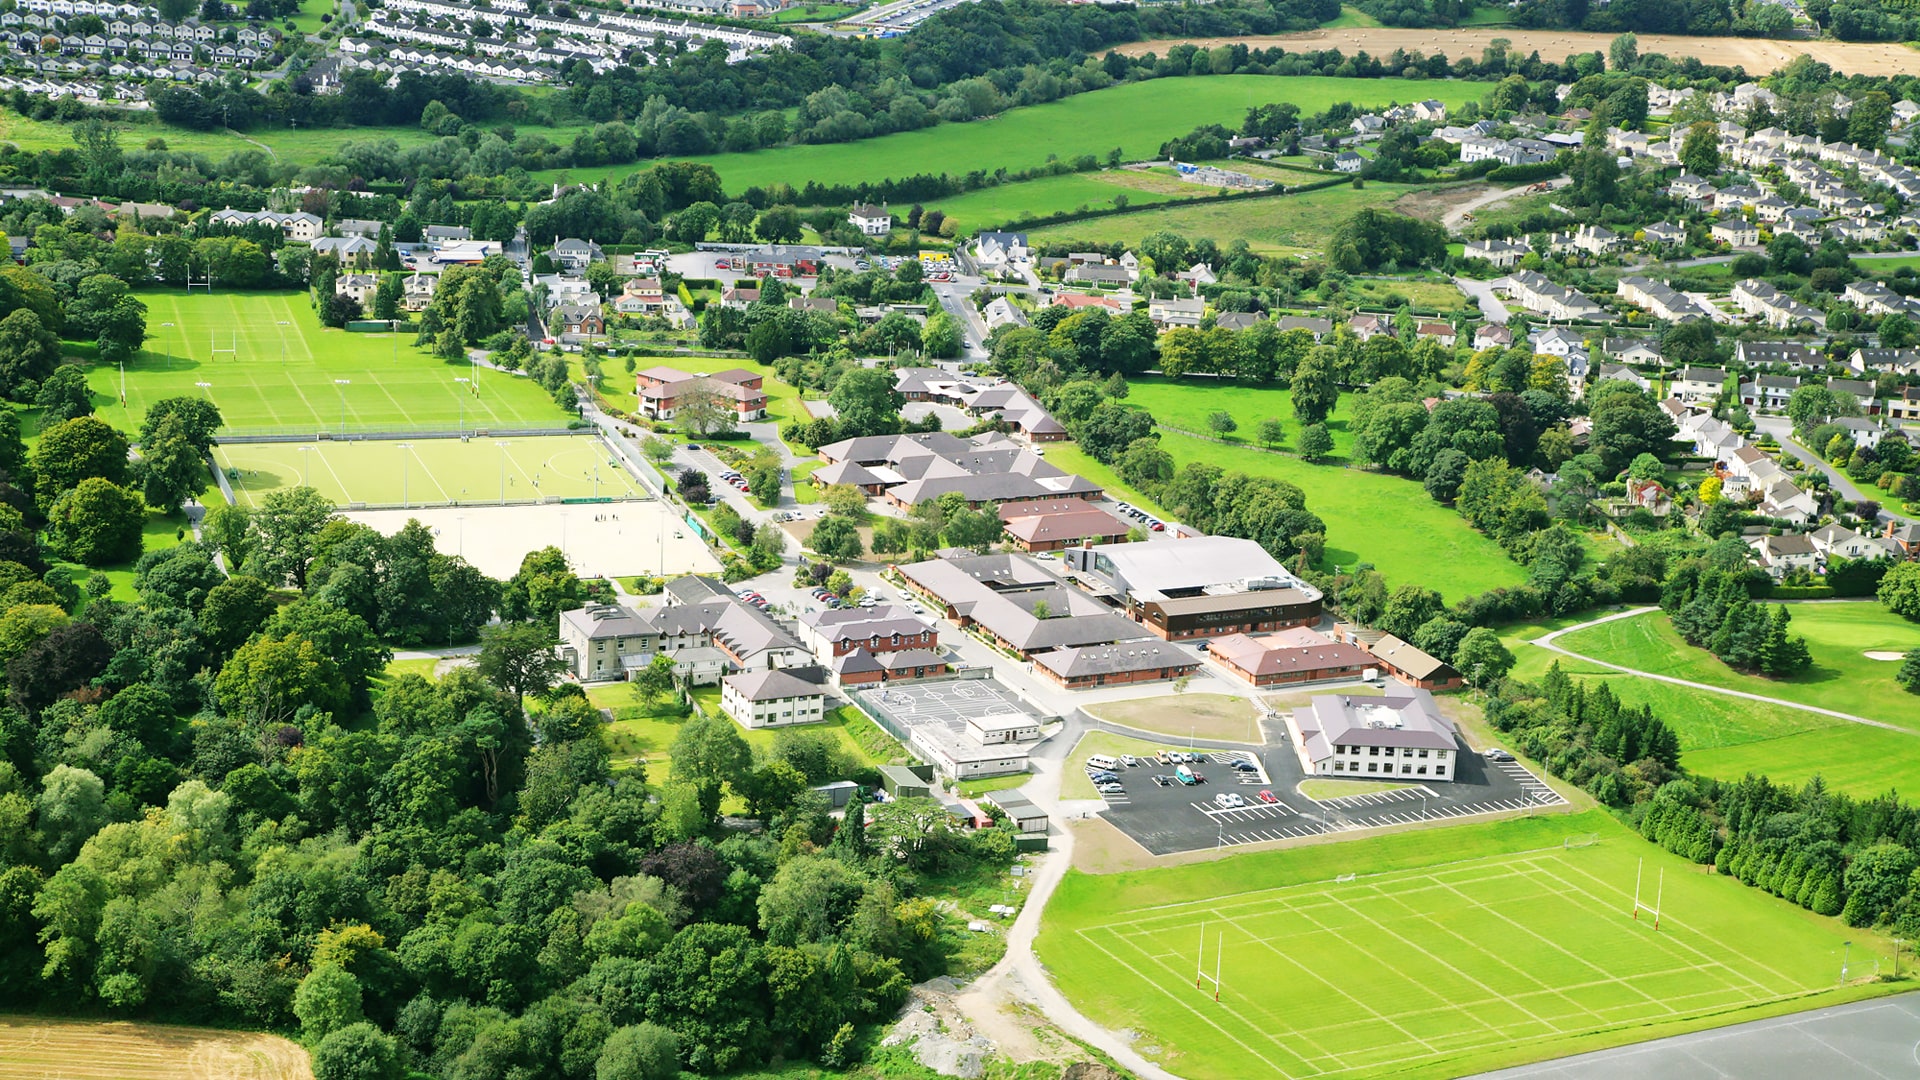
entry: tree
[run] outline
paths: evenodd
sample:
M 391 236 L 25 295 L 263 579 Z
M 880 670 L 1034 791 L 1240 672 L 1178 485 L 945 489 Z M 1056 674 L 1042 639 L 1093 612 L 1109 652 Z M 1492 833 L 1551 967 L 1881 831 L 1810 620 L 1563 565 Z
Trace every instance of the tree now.
M 565 669 L 564 661 L 551 649 L 552 633 L 545 627 L 525 622 L 512 622 L 484 628 L 481 632 L 481 650 L 476 660 L 476 668 L 487 681 L 512 695 L 523 708 L 526 696 L 545 692 Z
M 1710 178 L 1719 172 L 1721 161 L 1717 129 L 1714 124 L 1703 121 L 1693 124 L 1688 128 L 1682 144 L 1679 157 L 1686 171 L 1704 178 Z
M 273 585 L 291 584 L 297 588 L 305 589 L 308 568 L 313 558 L 315 541 L 322 527 L 334 514 L 334 507 L 312 488 L 301 486 L 269 493 L 251 519 L 254 550 L 249 560 L 249 572 L 254 572 Z
M 1823 385 L 1809 383 L 1796 388 L 1788 400 L 1786 411 L 1796 434 L 1803 439 L 1809 438 L 1813 430 L 1829 420 L 1858 415 L 1856 399 L 1850 394 L 1840 394 Z
M 603 1044 L 595 1066 L 595 1080 L 675 1080 L 679 1075 L 679 1047 L 677 1038 L 671 1029 L 657 1024 L 645 1023 L 616 1029 Z
M 1271 449 L 1280 444 L 1284 438 L 1285 428 L 1283 422 L 1277 418 L 1265 418 L 1259 422 L 1257 430 L 1259 442 L 1267 448 Z
M 902 425 L 899 413 L 905 402 L 904 398 L 895 388 L 895 379 L 889 370 L 860 368 L 844 374 L 830 392 L 829 401 L 836 413 L 838 433 L 843 438 L 897 433 Z
M 648 665 L 634 674 L 632 678 L 633 691 L 644 707 L 651 708 L 663 697 L 673 690 L 675 679 L 675 665 L 671 656 L 661 653 L 653 656 Z
M 1604 146 L 1595 145 L 1586 148 L 1574 154 L 1567 172 L 1573 183 L 1568 190 L 1570 199 L 1580 205 L 1598 207 L 1611 203 L 1615 200 L 1620 172 L 1614 151 Z
M 824 558 L 836 562 L 845 562 L 859 559 L 863 552 L 863 546 L 856 527 L 852 521 L 844 517 L 830 516 L 819 521 L 807 541 L 807 546 Z
M 293 1010 L 302 1027 L 302 1033 L 309 1043 L 317 1043 L 333 1032 L 362 1020 L 362 986 L 356 977 L 340 967 L 322 966 L 309 973 L 298 985 L 293 998 Z
M 1332 350 L 1324 345 L 1310 351 L 1297 368 L 1290 384 L 1294 415 L 1304 424 L 1321 423 L 1331 413 L 1337 401 L 1338 391 L 1333 375 Z
M 702 807 L 707 821 L 718 811 L 721 786 L 731 781 L 743 784 L 752 764 L 752 752 L 733 721 L 723 715 L 696 715 L 683 723 L 670 748 L 670 774 L 673 779 L 693 784 L 699 790 Z
M 94 411 L 90 392 L 84 373 L 77 364 L 59 366 L 42 384 L 33 401 L 42 411 L 43 423 L 55 423 L 76 417 L 91 415 Z
M 1913 693 L 1920 694 L 1920 647 L 1915 647 L 1906 654 L 1895 676 L 1897 683 Z
M 179 417 L 169 416 L 142 444 L 140 474 L 142 492 L 149 506 L 171 513 L 178 510 L 186 499 L 202 489 L 204 475 L 202 465 L 204 450 L 195 448 L 182 429 Z
M 1238 429 L 1238 424 L 1231 414 L 1224 410 L 1215 410 L 1209 414 L 1208 421 L 1209 428 L 1215 435 L 1223 437 Z
M 54 372 L 60 356 L 59 339 L 33 310 L 25 306 L 16 308 L 0 319 L 0 393 L 12 400 L 21 400 L 28 387 L 35 386 Z
M 129 475 L 128 442 L 125 436 L 97 417 L 81 416 L 45 428 L 32 457 L 33 470 L 44 505 L 88 478 L 100 478 L 117 485 L 125 483 Z
M 1410 642 L 1421 626 L 1442 613 L 1444 609 L 1442 598 L 1436 591 L 1409 584 L 1398 587 L 1388 598 L 1385 609 L 1375 623 L 1378 628 Z
M 1483 688 L 1502 680 L 1515 664 L 1515 658 L 1491 628 L 1477 626 L 1465 635 L 1456 651 L 1453 666 L 1474 686 Z
M 1436 454 L 1429 465 L 1424 478 L 1425 489 L 1432 498 L 1440 502 L 1451 502 L 1457 497 L 1470 460 L 1464 452 L 1450 447 Z
M 1878 600 L 1890 611 L 1912 621 L 1920 622 L 1920 563 L 1908 561 L 1896 565 L 1882 577 L 1876 593 Z
M 277 607 L 264 582 L 257 578 L 244 575 L 233 575 L 207 591 L 196 620 L 210 654 L 217 660 L 231 653 L 262 627 Z
M 669 441 L 656 435 L 649 435 L 642 441 L 642 450 L 646 457 L 657 466 L 662 466 L 671 460 L 674 452 L 673 444 Z
M 315 1080 L 400 1080 L 405 1073 L 395 1040 L 371 1023 L 361 1021 L 333 1030 L 322 1039 L 312 1052 L 312 1066 Z
M 770 243 L 793 243 L 799 241 L 802 235 L 800 218 L 796 208 L 789 205 L 775 205 L 762 211 L 754 229 L 761 240 Z
M 1324 423 L 1310 423 L 1302 429 L 1299 441 L 1299 450 L 1301 457 L 1310 462 L 1320 462 L 1333 452 L 1334 446 L 1330 433 Z
M 1609 47 L 1609 68 L 1614 71 L 1623 72 L 1630 70 L 1638 61 L 1637 37 L 1632 31 L 1615 36 Z
M 69 559 L 94 567 L 132 560 L 140 554 L 146 512 L 139 495 L 106 479 L 91 476 L 59 498 L 49 512 L 49 535 L 54 547 Z
M 205 398 L 192 396 L 177 396 L 159 400 L 149 407 L 140 427 L 142 444 L 148 443 L 171 425 L 197 452 L 206 453 L 215 443 L 214 437 L 224 420 L 217 406 Z

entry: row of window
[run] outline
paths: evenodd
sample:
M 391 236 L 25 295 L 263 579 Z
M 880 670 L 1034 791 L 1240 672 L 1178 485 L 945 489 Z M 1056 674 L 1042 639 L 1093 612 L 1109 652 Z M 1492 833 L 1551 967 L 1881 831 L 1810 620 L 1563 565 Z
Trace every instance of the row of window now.
M 1416 756 L 1415 748 L 1401 748 L 1401 756 L 1410 757 L 1429 758 L 1431 751 L 1426 748 L 1419 748 Z M 1356 756 L 1361 755 L 1361 747 L 1341 744 L 1335 746 L 1336 754 L 1350 754 Z M 1378 746 L 1368 746 L 1367 751 L 1367 756 L 1382 756 L 1383 748 Z M 1394 756 L 1394 748 L 1384 748 L 1384 755 L 1390 757 Z M 1448 751 L 1439 752 L 1444 756 Z
M 1396 773 L 1392 763 L 1383 764 L 1376 762 L 1367 762 L 1364 772 L 1371 774 L 1385 773 L 1390 775 Z M 1425 765 L 1416 766 L 1409 764 L 1402 764 L 1398 771 L 1398 775 L 1428 775 L 1430 769 Z M 1361 772 L 1360 762 L 1353 762 L 1351 769 L 1347 768 L 1347 762 L 1336 760 L 1333 765 L 1333 772 Z M 1447 768 L 1443 765 L 1435 765 L 1433 775 L 1444 776 Z

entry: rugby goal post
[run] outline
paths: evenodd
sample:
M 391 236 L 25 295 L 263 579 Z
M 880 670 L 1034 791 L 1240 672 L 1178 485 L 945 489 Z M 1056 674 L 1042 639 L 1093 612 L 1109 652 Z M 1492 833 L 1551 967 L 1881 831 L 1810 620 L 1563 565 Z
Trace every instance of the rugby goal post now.
M 217 337 L 215 331 L 210 331 L 210 362 L 217 360 L 218 354 L 227 353 L 237 361 L 237 329 L 231 333 L 230 342 L 230 347 L 224 349 L 217 347 Z
M 1637 868 L 1633 907 L 1631 916 L 1636 922 L 1640 912 L 1644 910 L 1651 912 L 1653 928 L 1657 931 L 1660 927 L 1661 909 L 1664 887 L 1664 868 L 1660 868 L 1657 880 L 1656 899 L 1650 907 L 1642 902 L 1641 898 L 1644 867 L 1644 858 L 1640 858 Z
M 1572 835 L 1563 838 L 1563 848 L 1570 849 L 1592 846 L 1600 842 L 1599 834 L 1595 833 Z
M 1353 873 L 1343 873 L 1336 876 L 1336 883 L 1349 883 L 1354 882 L 1357 878 L 1357 874 Z
M 1210 981 L 1213 987 L 1212 996 L 1215 1003 L 1219 1001 L 1221 986 L 1222 959 L 1224 950 L 1224 932 L 1218 933 L 1216 943 L 1216 969 L 1210 976 L 1204 969 L 1205 924 L 1203 920 L 1200 927 L 1199 938 L 1199 955 L 1197 959 L 1195 984 L 1197 989 L 1204 989 L 1204 983 Z

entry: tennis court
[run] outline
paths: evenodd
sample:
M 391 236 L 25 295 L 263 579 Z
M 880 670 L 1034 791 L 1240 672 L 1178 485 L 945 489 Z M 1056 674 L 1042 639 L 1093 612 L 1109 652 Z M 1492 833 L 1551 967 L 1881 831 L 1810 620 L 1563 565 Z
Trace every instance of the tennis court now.
M 506 505 L 563 500 L 644 498 L 647 494 L 617 462 L 597 435 L 496 438 L 325 441 L 306 443 L 227 443 L 215 447 L 215 455 L 241 506 L 256 507 L 273 491 L 309 485 L 337 507 L 411 507 L 489 504 Z

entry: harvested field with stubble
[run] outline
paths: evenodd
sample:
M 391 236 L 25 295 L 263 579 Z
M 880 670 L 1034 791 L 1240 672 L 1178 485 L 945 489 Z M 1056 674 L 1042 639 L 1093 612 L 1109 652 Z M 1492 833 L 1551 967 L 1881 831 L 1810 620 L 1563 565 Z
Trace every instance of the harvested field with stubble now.
M 123 1022 L 103 1023 L 13 1016 L 0 1018 L 0 1080 L 123 1080 L 136 1077 L 140 1080 L 313 1080 L 308 1051 L 287 1039 L 261 1033 Z
M 1295 34 L 1210 38 L 1161 39 L 1121 45 L 1115 50 L 1128 55 L 1163 54 L 1173 45 L 1185 43 L 1207 48 L 1222 44 L 1244 44 L 1253 49 L 1278 47 L 1293 51 L 1340 50 L 1347 55 L 1362 50 L 1379 57 L 1396 49 L 1477 59 L 1495 37 L 1511 42 L 1510 52 L 1524 55 L 1538 51 L 1544 59 L 1557 61 L 1569 55 L 1594 52 L 1607 53 L 1612 34 L 1505 28 L 1459 29 L 1327 28 Z M 1892 75 L 1920 73 L 1920 52 L 1898 43 L 1785 40 L 1643 34 L 1637 36 L 1641 55 L 1660 53 L 1674 59 L 1693 58 L 1712 65 L 1743 66 L 1752 75 L 1768 74 L 1802 54 L 1849 74 Z

